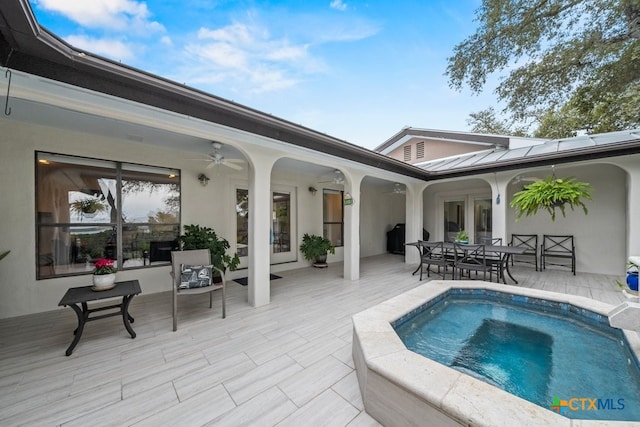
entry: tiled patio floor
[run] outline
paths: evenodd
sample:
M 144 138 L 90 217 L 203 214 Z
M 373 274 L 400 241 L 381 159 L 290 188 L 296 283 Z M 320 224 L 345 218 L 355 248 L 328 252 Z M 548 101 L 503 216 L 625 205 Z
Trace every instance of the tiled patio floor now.
M 131 340 L 118 317 L 88 323 L 80 342 L 70 357 L 63 356 L 76 325 L 75 313 L 68 309 L 0 321 L 0 425 L 77 426 L 171 425 L 190 426 L 210 425 L 221 426 L 370 426 L 379 424 L 364 412 L 351 357 L 352 315 L 422 283 L 412 273 L 414 266 L 404 264 L 399 255 L 382 255 L 362 260 L 360 281 L 343 281 L 341 264 L 333 264 L 327 269 L 310 268 L 280 273 L 283 278 L 272 281 L 271 304 L 256 309 L 247 305 L 247 288 L 232 281 L 228 283 L 227 318 L 221 319 L 220 295 L 214 294 L 214 308 L 210 312 L 206 295 L 184 297 L 180 300 L 178 332 L 172 332 L 171 293 L 138 296 L 133 300 L 129 311 L 135 318 L 136 339 Z M 516 267 L 514 275 L 522 286 L 578 294 L 614 304 L 625 300 L 612 276 L 580 274 L 574 277 L 570 272 L 548 270 L 538 274 L 532 268 Z

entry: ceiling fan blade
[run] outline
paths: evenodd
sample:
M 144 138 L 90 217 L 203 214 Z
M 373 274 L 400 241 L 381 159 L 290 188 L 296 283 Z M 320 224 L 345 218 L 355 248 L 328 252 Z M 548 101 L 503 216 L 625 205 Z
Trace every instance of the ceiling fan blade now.
M 206 169 L 210 169 L 214 167 L 216 165 L 215 163 L 210 161 L 210 162 L 206 167 Z
M 234 163 L 232 163 L 226 160 L 222 161 L 222 163 L 225 166 L 235 170 L 243 170 L 243 167 Z

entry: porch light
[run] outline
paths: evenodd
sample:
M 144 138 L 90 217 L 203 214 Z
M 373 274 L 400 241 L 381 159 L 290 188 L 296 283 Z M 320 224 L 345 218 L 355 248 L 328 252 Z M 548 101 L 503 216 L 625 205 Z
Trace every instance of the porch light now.
M 210 178 L 205 175 L 206 174 L 200 173 L 197 178 L 200 183 L 203 187 L 205 187 L 207 186 L 210 179 Z

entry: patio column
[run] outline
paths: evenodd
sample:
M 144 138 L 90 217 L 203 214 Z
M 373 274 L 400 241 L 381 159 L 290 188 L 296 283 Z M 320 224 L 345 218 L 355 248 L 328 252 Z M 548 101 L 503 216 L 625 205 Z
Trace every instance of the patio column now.
M 354 203 L 344 206 L 344 224 L 345 228 L 344 233 L 344 278 L 348 280 L 358 280 L 360 276 L 360 212 L 361 196 L 360 187 L 364 175 L 346 171 L 344 175 L 348 178 L 345 184 L 345 199 L 348 192 L 351 196 Z
M 249 243 L 248 260 L 248 303 L 254 307 L 270 304 L 270 247 L 271 181 L 271 172 L 273 165 L 277 159 L 275 156 L 257 152 L 254 149 L 250 155 L 251 159 L 249 170 L 249 234 L 248 239 Z
M 422 231 L 424 227 L 423 220 L 423 192 L 426 185 L 422 184 L 406 184 L 406 190 L 405 201 L 406 205 L 405 232 L 405 242 L 413 242 L 424 239 Z M 410 264 L 416 264 L 420 262 L 419 256 L 419 252 L 410 246 L 405 252 L 405 263 Z
M 506 173 L 496 173 L 489 182 L 492 190 L 492 238 L 503 238 L 503 244 L 508 244 L 507 223 L 507 214 L 509 207 L 509 202 L 507 199 L 507 189 L 510 179 Z

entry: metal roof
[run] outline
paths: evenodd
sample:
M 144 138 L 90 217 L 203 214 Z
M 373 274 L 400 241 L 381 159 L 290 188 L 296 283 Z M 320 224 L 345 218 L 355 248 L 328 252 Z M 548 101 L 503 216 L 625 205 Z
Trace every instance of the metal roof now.
M 596 158 L 609 157 L 640 152 L 640 129 L 635 129 L 601 134 L 587 135 L 548 141 L 542 144 L 514 149 L 493 149 L 440 159 L 417 164 L 418 167 L 435 174 L 462 174 L 463 172 L 493 170 L 503 170 L 520 168 L 526 165 L 560 163 Z

